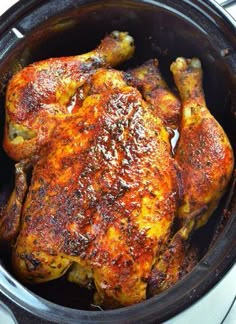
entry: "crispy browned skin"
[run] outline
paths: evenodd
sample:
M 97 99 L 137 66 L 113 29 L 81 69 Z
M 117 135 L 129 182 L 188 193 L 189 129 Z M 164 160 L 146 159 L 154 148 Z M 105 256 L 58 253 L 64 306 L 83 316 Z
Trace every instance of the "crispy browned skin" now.
M 31 184 L 24 202 L 27 187 L 25 170 L 29 161 L 21 162 L 17 167 L 16 186 L 1 221 L 0 235 L 3 241 L 12 243 L 19 231 L 12 258 L 14 271 L 23 282 L 38 283 L 55 279 L 68 272 L 68 279 L 86 288 L 93 282 L 97 290 L 93 301 L 109 309 L 140 302 L 146 298 L 147 286 L 150 296 L 162 291 L 181 279 L 188 252 L 188 238 L 193 231 L 204 224 L 211 215 L 226 187 L 232 172 L 233 158 L 231 147 L 224 132 L 206 108 L 201 83 L 201 69 L 198 60 L 178 59 L 171 68 L 183 102 L 183 113 L 180 139 L 175 160 L 180 164 L 182 176 L 181 186 L 178 186 L 179 168 L 172 157 L 167 127 L 177 128 L 180 115 L 180 103 L 176 96 L 169 90 L 158 69 L 158 60 L 152 60 L 132 71 L 129 83 L 138 88 L 148 103 L 144 102 L 138 90 L 127 85 L 128 74 L 106 68 L 122 62 L 133 54 L 133 39 L 126 33 L 115 32 L 105 38 L 96 51 L 71 58 L 52 59 L 34 64 L 18 73 L 10 82 L 7 95 L 7 118 L 4 143 L 6 151 L 16 160 L 30 157 L 34 166 Z M 177 210 L 181 229 L 171 238 L 171 228 Z M 179 189 L 184 187 L 184 195 L 179 208 L 177 208 Z
M 182 119 L 180 133 L 180 139 L 178 144 L 175 158 L 182 170 L 182 180 L 184 191 L 183 199 L 177 213 L 183 227 L 182 232 L 183 237 L 187 238 L 191 231 L 205 224 L 217 206 L 220 199 L 224 193 L 232 173 L 234 162 L 233 152 L 229 141 L 223 129 L 211 114 L 207 108 L 202 87 L 202 73 L 201 64 L 199 60 L 195 58 L 191 59 L 178 58 L 171 66 L 175 82 L 181 96 L 183 107 Z
M 178 58 L 171 66 L 177 88 L 179 90 L 183 106 L 182 119 L 180 133 L 180 138 L 177 148 L 175 158 L 180 168 L 181 176 L 181 183 L 180 187 L 183 188 L 183 195 L 181 203 L 177 210 L 177 216 L 180 221 L 180 229 L 174 236 L 169 245 L 160 258 L 155 264 L 152 270 L 149 281 L 149 293 L 151 296 L 161 292 L 174 284 L 181 279 L 183 273 L 190 271 L 196 262 L 191 263 L 188 268 L 184 266 L 189 244 L 188 240 L 191 233 L 196 229 L 204 225 L 212 214 L 224 192 L 226 188 L 232 173 L 234 161 L 232 149 L 228 139 L 222 128 L 210 113 L 206 106 L 202 85 L 202 75 L 201 64 L 198 59 L 194 59 L 190 60 L 182 58 Z M 183 266 L 187 269 L 185 272 Z
M 178 129 L 180 124 L 181 102 L 170 90 L 160 73 L 158 66 L 159 64 L 157 59 L 147 61 L 147 62 L 142 65 L 130 71 L 132 78 L 128 81 L 138 88 L 149 105 L 151 111 L 155 116 L 159 116 L 162 120 L 167 129 Z M 148 295 L 151 296 L 155 295 L 175 284 L 181 277 L 183 273 L 183 268 L 185 257 L 187 253 L 189 244 L 177 233 L 168 245 L 163 244 L 159 249 L 159 256 L 154 264 L 148 280 Z M 178 165 L 175 165 L 179 175 L 180 171 Z
M 150 114 L 138 91 L 133 88 L 123 87 L 88 96 L 76 115 L 69 117 L 56 128 L 50 141 L 41 153 L 41 157 L 34 168 L 32 181 L 23 210 L 21 230 L 17 242 L 13 257 L 14 268 L 20 278 L 25 281 L 38 282 L 47 281 L 61 276 L 74 261 L 86 269 L 88 274 L 93 277 L 97 291 L 95 302 L 110 307 L 114 307 L 136 303 L 146 298 L 147 279 L 158 252 L 158 246 L 164 244 L 168 238 L 176 206 L 176 174 L 173 160 L 170 155 L 170 148 L 168 134 L 161 121 Z
M 145 100 L 150 104 L 154 114 L 163 120 L 164 124 L 169 127 L 175 129 L 179 127 L 181 106 L 180 100 L 170 90 L 168 86 L 164 80 L 160 72 L 158 67 L 159 63 L 157 59 L 153 59 L 148 61 L 142 65 L 130 71 L 132 77 L 130 81 L 133 85 L 139 89 L 143 95 Z
M 35 63 L 25 68 L 16 74 L 10 81 L 7 89 L 6 102 L 6 117 L 4 141 L 4 148 L 10 157 L 18 161 L 31 156 L 36 153 L 38 149 L 50 136 L 51 131 L 63 116 L 65 114 L 71 113 L 73 106 L 83 95 L 79 90 L 80 87 L 94 70 L 102 66 L 114 66 L 128 59 L 133 55 L 134 49 L 133 38 L 126 33 L 115 31 L 104 38 L 100 45 L 93 51 L 82 55 L 49 59 Z

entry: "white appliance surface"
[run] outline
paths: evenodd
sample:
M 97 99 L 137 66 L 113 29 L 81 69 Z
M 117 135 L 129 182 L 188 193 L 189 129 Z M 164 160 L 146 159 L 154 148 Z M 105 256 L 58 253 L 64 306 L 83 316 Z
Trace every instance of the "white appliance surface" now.
M 186 310 L 164 323 L 167 324 L 185 324 L 189 323 L 194 324 L 204 323 L 211 324 L 236 324 L 236 304 L 235 300 L 236 294 L 236 265 L 231 268 L 231 269 L 221 281 L 209 292 L 202 298 Z M 0 300 L 0 323 L 8 324 L 12 324 L 16 323 L 11 312 L 7 306 L 5 306 Z M 0 14 L 1 14 L 18 1 L 16 0 L 5 0 L 0 2 Z M 236 19 L 236 4 L 227 7 L 227 11 Z M 217 0 L 217 2 L 221 4 L 225 2 L 224 0 Z

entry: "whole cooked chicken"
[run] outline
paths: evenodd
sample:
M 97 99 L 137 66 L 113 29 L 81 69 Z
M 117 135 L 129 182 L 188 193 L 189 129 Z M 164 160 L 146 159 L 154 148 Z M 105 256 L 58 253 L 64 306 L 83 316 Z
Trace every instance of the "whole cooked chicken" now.
M 169 287 L 181 278 L 184 265 L 188 264 L 189 270 L 195 264 L 188 261 L 192 257 L 197 260 L 194 249 L 189 248 L 191 234 L 206 222 L 216 207 L 229 182 L 233 166 L 233 153 L 225 133 L 206 108 L 201 82 L 202 72 L 199 60 L 179 58 L 170 66 L 182 101 L 182 114 L 180 99 L 171 92 L 159 71 L 157 60 L 150 60 L 141 66 L 127 72 L 117 71 L 113 67 L 130 58 L 134 52 L 133 38 L 126 33 L 116 31 L 105 37 L 97 49 L 89 53 L 74 57 L 51 59 L 32 64 L 16 74 L 9 83 L 6 99 L 6 115 L 4 147 L 9 156 L 18 161 L 16 168 L 15 188 L 3 213 L 0 222 L 0 242 L 12 247 L 12 263 L 15 274 L 22 282 L 34 284 L 56 279 L 66 274 L 69 281 L 84 287 L 95 287 L 94 303 L 105 308 L 115 308 L 137 303 Z M 171 143 L 170 128 L 180 130 L 180 139 L 174 151 Z
M 63 275 L 74 262 L 86 272 L 86 277 L 81 280 L 86 284 L 93 279 L 97 290 L 95 302 L 109 308 L 133 304 L 146 299 L 146 286 L 151 269 L 158 253 L 158 247 L 167 242 L 176 209 L 177 193 L 177 182 L 174 161 L 171 155 L 168 133 L 159 119 L 153 117 L 138 91 L 134 88 L 126 86 L 122 79 L 119 87 L 117 80 L 120 76 L 119 72 L 114 86 L 110 83 L 109 90 L 96 94 L 92 94 L 87 97 L 76 115 L 70 116 L 57 126 L 52 135 L 50 142 L 41 150 L 39 159 L 35 164 L 30 187 L 23 207 L 20 231 L 13 254 L 13 264 L 18 276 L 24 281 L 33 282 L 41 282 L 51 280 Z M 81 283 L 79 270 L 70 275 L 71 280 Z M 104 71 L 99 76 L 104 79 L 104 74 L 115 73 L 108 70 Z
M 109 308 L 133 304 L 146 299 L 146 288 L 151 269 L 159 252 L 159 247 L 166 244 L 169 237 L 177 202 L 177 181 L 175 163 L 172 157 L 168 133 L 163 124 L 162 120 L 154 116 L 149 106 L 145 103 L 137 89 L 128 86 L 124 74 L 118 71 L 102 68 L 90 73 L 76 91 L 84 94 L 85 99 L 74 103 L 75 114 L 70 115 L 63 110 L 63 118 L 58 118 L 56 123 L 47 134 L 47 140 L 41 142 L 37 141 L 37 147 L 30 151 L 26 150 L 30 159 L 17 165 L 19 176 L 16 180 L 16 187 L 7 207 L 2 229 L 6 230 L 10 220 L 16 220 L 15 235 L 19 232 L 13 251 L 13 267 L 18 277 L 25 282 L 42 282 L 60 277 L 69 269 L 69 280 L 87 286 L 92 280 L 96 286 L 95 302 Z M 26 183 L 24 172 L 28 167 L 29 160 L 34 164 L 31 182 L 27 195 L 23 204 Z M 15 101 L 13 106 L 6 105 L 8 118 L 8 123 L 11 111 L 24 111 L 25 107 L 21 105 L 22 101 Z M 13 78 L 8 89 L 7 101 L 11 96 L 11 88 L 15 81 L 27 72 L 27 68 Z M 34 116 L 40 120 L 46 109 L 41 109 L 38 113 L 36 105 Z M 133 47 L 130 37 L 125 34 L 130 49 L 126 57 L 130 57 Z M 24 124 L 30 125 L 31 115 L 25 114 Z M 117 56 L 115 46 L 110 57 Z M 13 143 L 21 149 L 21 141 Z M 9 239 L 13 240 L 14 236 L 11 231 Z M 116 41 L 122 37 L 116 36 Z M 23 143 L 27 144 L 27 138 Z

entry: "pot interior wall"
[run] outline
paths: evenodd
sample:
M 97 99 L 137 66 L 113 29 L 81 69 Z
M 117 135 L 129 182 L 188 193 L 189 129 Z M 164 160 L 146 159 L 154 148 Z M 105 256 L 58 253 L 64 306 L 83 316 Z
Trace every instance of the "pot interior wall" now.
M 169 68 L 171 62 L 178 56 L 192 57 L 197 55 L 202 61 L 204 73 L 204 87 L 209 108 L 227 132 L 232 143 L 236 142 L 234 138 L 235 122 L 231 116 L 235 108 L 235 100 L 232 95 L 235 84 L 235 78 L 231 69 L 227 63 L 227 58 L 224 51 L 228 45 L 223 39 L 222 35 L 217 26 L 208 24 L 204 21 L 204 17 L 200 18 L 193 10 L 189 12 L 188 5 L 181 5 L 179 1 L 162 1 L 168 4 L 148 5 L 140 1 L 106 1 L 90 2 L 90 5 L 79 8 L 71 2 L 66 10 L 60 8 L 61 4 L 57 3 L 57 17 L 50 17 L 50 7 L 56 1 L 48 2 L 42 8 L 37 10 L 15 25 L 26 36 L 20 40 L 16 38 L 11 50 L 4 55 L 4 59 L 0 64 L 0 74 L 2 89 L 0 101 L 1 107 L 0 127 L 3 131 L 4 109 L 4 98 L 5 86 L 11 75 L 24 66 L 36 61 L 53 57 L 72 55 L 86 52 L 94 48 L 105 35 L 113 30 L 120 30 L 127 31 L 135 38 L 136 50 L 135 57 L 119 68 L 126 69 L 142 63 L 146 60 L 155 57 L 159 59 L 161 71 L 172 88 L 174 87 Z M 65 282 L 64 277 L 60 280 L 29 288 L 43 297 L 59 304 L 81 309 L 89 309 L 92 293 Z M 201 257 L 205 254 L 211 242 L 215 230 L 221 220 L 222 211 L 225 207 L 226 197 L 222 202 L 212 218 L 206 226 L 195 234 L 193 240 L 199 247 Z M 14 177 L 14 164 L 1 149 L 0 156 L 1 165 L 0 174 L 0 204 L 4 203 L 13 187 Z M 38 24 L 36 29 L 34 23 L 42 10 L 48 11 L 48 18 Z M 7 268 L 11 271 L 7 256 L 2 256 Z M 169 3 L 173 3 L 173 8 L 168 7 Z

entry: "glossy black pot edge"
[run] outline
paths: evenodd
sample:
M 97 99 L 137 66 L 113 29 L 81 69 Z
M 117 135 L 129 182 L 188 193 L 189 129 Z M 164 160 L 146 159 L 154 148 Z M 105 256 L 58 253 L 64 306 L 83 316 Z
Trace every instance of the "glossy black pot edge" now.
M 0 18 L 0 35 L 12 27 L 18 20 L 33 8 L 39 7 L 43 4 L 48 2 L 48 0 L 20 0 L 8 9 Z M 199 4 L 203 7 L 203 10 L 205 10 L 209 7 L 210 11 L 215 11 L 215 13 L 225 20 L 224 21 L 228 23 L 230 28 L 236 31 L 236 22 L 232 16 L 219 4 L 214 0 L 198 0 Z M 81 0 L 81 5 L 87 4 L 94 1 L 85 0 Z M 141 0 L 140 2 L 154 3 L 155 5 L 156 0 L 151 0 L 143 1 Z M 192 5 L 192 0 L 182 0 L 185 2 Z M 138 2 L 140 0 L 135 0 Z
M 184 309 L 202 296 L 218 282 L 230 268 L 235 261 L 236 255 L 236 251 L 234 248 L 236 225 L 236 219 L 232 217 L 231 221 L 227 225 L 222 234 L 215 244 L 214 248 L 215 252 L 208 253 L 192 272 L 192 273 L 172 288 L 165 292 L 142 303 L 121 309 L 102 312 L 99 311 L 91 312 L 76 310 L 54 304 L 32 293 L 26 289 L 19 283 L 0 265 L 0 283 L 1 291 L 9 298 L 17 304 L 34 314 L 42 318 L 59 322 L 75 322 L 80 316 L 80 322 L 106 322 L 119 323 L 126 322 L 127 315 L 132 313 L 132 322 L 137 323 L 136 313 L 139 313 L 138 321 L 142 320 L 151 321 L 155 318 L 156 321 L 162 321 L 174 315 Z M 4 14 L 0 22 L 0 34 L 8 30 L 19 19 L 32 9 L 37 7 L 42 3 L 49 2 L 44 0 L 37 1 L 31 0 L 22 0 Z M 225 11 L 218 6 L 214 1 L 209 0 L 204 2 L 200 1 L 201 5 L 207 4 L 212 10 L 216 10 L 230 25 L 231 29 L 235 30 L 236 24 L 233 24 L 230 16 L 225 14 Z M 193 277 L 195 282 L 197 277 L 199 283 L 197 287 L 192 286 L 190 278 Z M 218 251 L 220 250 L 224 251 L 225 255 L 224 261 Z M 232 213 L 236 213 L 235 207 Z M 66 316 L 63 321 L 63 314 Z M 117 315 L 119 315 L 119 319 L 117 321 Z M 214 268 L 211 266 L 214 262 Z M 142 312 L 142 318 L 139 316 Z M 85 1 L 80 2 L 85 4 Z M 201 289 L 198 288 L 201 284 Z M 70 318 L 67 317 L 70 313 Z M 178 297 L 182 295 L 181 299 Z
M 227 21 L 228 26 L 235 32 L 236 32 L 236 22 L 234 18 L 217 2 L 214 0 L 200 0 L 205 6 L 209 6 L 210 10 L 214 10 L 216 14 L 217 14 L 222 18 L 223 18 L 226 23 Z M 187 2 L 191 2 L 191 0 L 186 0 Z
M 46 0 L 37 0 L 35 4 L 35 0 L 19 0 L 5 12 L 0 16 L 0 35 L 1 35 L 14 26 L 19 19 L 27 14 L 30 10 L 34 8 L 35 10 L 36 4 L 38 8 L 42 3 L 48 1 Z

